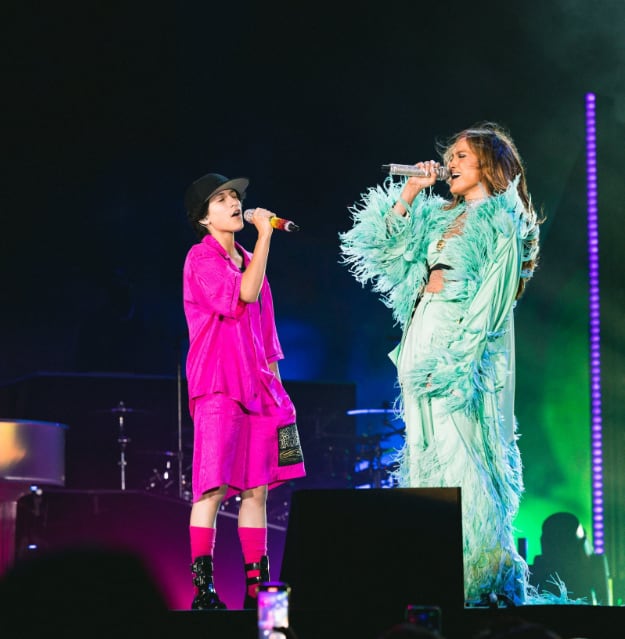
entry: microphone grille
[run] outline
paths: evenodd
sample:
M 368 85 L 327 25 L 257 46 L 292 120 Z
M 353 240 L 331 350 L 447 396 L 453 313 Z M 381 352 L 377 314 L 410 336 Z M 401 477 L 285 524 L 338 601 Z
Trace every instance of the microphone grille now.
M 246 209 L 243 214 L 244 220 L 248 222 L 251 222 L 255 209 Z

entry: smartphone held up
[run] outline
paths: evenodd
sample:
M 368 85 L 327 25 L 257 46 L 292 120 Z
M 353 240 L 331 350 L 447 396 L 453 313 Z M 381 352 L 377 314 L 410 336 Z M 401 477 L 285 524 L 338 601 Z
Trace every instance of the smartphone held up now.
M 258 594 L 258 639 L 284 639 L 285 634 L 276 629 L 289 627 L 289 601 L 290 589 L 289 585 L 283 582 L 276 581 L 272 582 L 264 582 L 260 584 Z

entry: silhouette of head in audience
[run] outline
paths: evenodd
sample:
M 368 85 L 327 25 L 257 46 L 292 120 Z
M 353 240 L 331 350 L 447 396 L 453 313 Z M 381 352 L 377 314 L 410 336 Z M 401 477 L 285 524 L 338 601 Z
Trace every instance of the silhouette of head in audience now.
M 541 546 L 542 554 L 536 556 L 530 568 L 530 582 L 541 591 L 548 591 L 557 595 L 561 593 L 556 582 L 563 581 L 571 598 L 584 600 L 593 604 L 609 604 L 609 573 L 605 556 L 593 553 L 585 532 L 579 520 L 574 514 L 567 512 L 557 512 L 546 518 L 542 524 Z
M 540 623 L 530 621 L 520 616 L 514 615 L 491 619 L 488 623 L 473 636 L 473 639 L 562 639 L 561 635 L 554 630 Z
M 6 571 L 0 580 L 0 617 L 5 625 L 19 630 L 19 637 L 40 637 L 42 631 L 66 637 L 134 637 L 138 636 L 157 637 L 165 636 L 163 623 L 168 609 L 165 596 L 149 569 L 140 557 L 127 550 L 85 546 L 49 550 L 41 554 L 19 559 Z
M 543 554 L 552 556 L 559 555 L 574 557 L 586 557 L 592 552 L 583 527 L 578 519 L 574 514 L 567 512 L 557 512 L 546 518 L 542 524 L 541 547 Z
M 377 639 L 444 639 L 440 633 L 433 629 L 413 623 L 405 621 L 400 623 L 395 624 L 383 632 Z

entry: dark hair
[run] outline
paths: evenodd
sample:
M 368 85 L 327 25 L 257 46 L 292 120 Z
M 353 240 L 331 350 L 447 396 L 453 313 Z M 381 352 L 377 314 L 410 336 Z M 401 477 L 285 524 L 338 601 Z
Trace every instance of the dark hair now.
M 206 217 L 208 210 L 209 202 L 207 201 L 201 205 L 190 211 L 187 211 L 187 218 L 197 237 L 200 239 L 209 234 L 209 232 L 205 225 L 200 224 L 200 221 Z

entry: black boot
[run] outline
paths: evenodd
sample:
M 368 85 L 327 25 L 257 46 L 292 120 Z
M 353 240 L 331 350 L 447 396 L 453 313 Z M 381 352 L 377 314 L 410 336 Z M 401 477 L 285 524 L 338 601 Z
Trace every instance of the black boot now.
M 193 583 L 198 590 L 193 600 L 191 610 L 221 610 L 226 609 L 226 605 L 218 597 L 213 581 L 213 560 L 211 555 L 197 557 L 191 565 L 191 570 L 193 574 Z
M 265 582 L 270 581 L 269 564 L 269 560 L 267 555 L 263 555 L 259 562 L 247 563 L 244 566 L 246 573 L 246 589 L 243 607 L 245 609 L 257 609 L 257 597 L 250 596 L 248 589 L 250 585 L 259 584 Z M 248 576 L 250 571 L 260 571 L 259 575 L 250 577 Z

